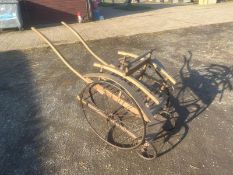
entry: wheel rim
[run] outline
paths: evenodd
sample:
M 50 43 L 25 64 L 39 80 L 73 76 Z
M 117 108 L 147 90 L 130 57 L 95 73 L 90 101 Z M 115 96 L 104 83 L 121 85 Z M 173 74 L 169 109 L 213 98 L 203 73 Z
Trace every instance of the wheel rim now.
M 145 134 L 145 123 L 140 109 L 133 98 L 123 88 L 111 81 L 102 81 L 100 80 L 87 85 L 83 90 L 80 96 L 81 102 L 81 106 L 85 117 L 87 121 L 95 133 L 103 140 L 107 143 L 115 147 L 122 149 L 132 149 L 136 148 L 141 145 L 144 140 Z M 109 92 L 121 99 L 118 101 L 112 99 L 112 96 L 106 95 Z M 104 94 L 100 93 L 96 90 L 98 86 L 104 87 Z M 130 105 L 123 107 L 123 103 L 119 104 L 120 100 L 123 100 Z M 130 112 L 130 108 L 135 108 L 137 114 Z M 95 110 L 89 108 L 91 104 L 95 109 Z

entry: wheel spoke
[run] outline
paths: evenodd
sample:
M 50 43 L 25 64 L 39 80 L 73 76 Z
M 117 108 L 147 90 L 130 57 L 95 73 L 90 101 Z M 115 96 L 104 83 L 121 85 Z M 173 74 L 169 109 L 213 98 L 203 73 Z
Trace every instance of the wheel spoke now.
M 142 142 L 145 135 L 145 130 L 141 132 L 145 127 L 143 117 L 137 104 L 131 96 L 125 91 L 113 82 L 98 81 L 88 85 L 83 91 L 81 97 L 85 97 L 81 99 L 87 101 L 84 103 L 90 103 L 82 105 L 83 111 L 88 122 L 94 131 L 101 139 L 110 144 L 119 148 L 126 149 L 131 149 L 137 147 Z M 102 87 L 102 93 L 98 92 L 98 87 Z M 135 138 L 142 138 L 142 140 L 135 142 Z M 135 115 L 132 111 L 132 109 L 137 110 Z

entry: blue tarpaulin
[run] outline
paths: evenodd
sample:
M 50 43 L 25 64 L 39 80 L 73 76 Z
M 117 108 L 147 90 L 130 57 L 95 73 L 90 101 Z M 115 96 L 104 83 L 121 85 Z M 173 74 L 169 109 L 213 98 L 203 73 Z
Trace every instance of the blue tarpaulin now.
M 8 13 L 0 15 L 0 20 L 7 20 L 16 19 L 17 15 L 16 17 L 16 13 L 9 13 L 7 14 Z
M 0 0 L 0 29 L 11 28 L 22 28 L 22 19 L 20 11 L 19 1 L 15 0 Z

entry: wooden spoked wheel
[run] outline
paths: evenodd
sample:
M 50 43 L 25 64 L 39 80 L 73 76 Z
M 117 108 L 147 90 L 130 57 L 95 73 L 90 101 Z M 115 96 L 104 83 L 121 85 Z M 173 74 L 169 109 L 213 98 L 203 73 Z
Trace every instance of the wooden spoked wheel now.
M 98 80 L 89 84 L 85 87 L 80 95 L 81 106 L 85 117 L 93 130 L 99 137 L 107 143 L 115 147 L 122 149 L 132 149 L 136 148 L 141 145 L 144 140 L 146 130 L 145 128 L 145 124 L 142 113 L 136 102 L 132 96 L 125 89 L 114 82 L 109 80 Z

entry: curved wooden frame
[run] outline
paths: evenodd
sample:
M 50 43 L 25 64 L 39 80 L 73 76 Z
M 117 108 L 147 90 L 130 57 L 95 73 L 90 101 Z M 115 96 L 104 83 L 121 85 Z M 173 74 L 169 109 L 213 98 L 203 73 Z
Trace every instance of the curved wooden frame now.
M 154 62 L 151 63 L 155 69 L 165 77 L 165 79 L 169 80 L 173 85 L 176 85 L 176 80 L 172 77 L 162 68 Z M 129 58 L 135 59 L 139 57 L 139 55 L 127 52 L 122 51 L 118 51 L 118 54 L 124 56 L 128 57 Z
M 158 105 L 160 103 L 158 99 L 152 94 L 148 88 L 134 78 L 130 76 L 125 76 L 125 73 L 113 67 L 105 65 L 101 65 L 101 64 L 94 63 L 94 66 L 99 68 L 104 69 L 111 72 L 116 74 L 121 77 L 127 80 L 133 84 L 143 92 L 154 102 Z

